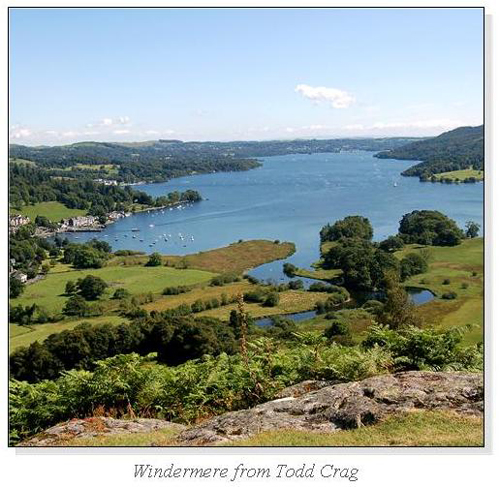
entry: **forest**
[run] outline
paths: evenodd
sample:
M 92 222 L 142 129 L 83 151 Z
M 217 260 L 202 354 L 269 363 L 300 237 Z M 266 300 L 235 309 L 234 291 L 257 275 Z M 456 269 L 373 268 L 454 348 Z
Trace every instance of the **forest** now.
M 476 127 L 461 127 L 432 138 L 412 142 L 394 149 L 377 153 L 376 157 L 381 158 L 409 160 L 418 160 L 423 161 L 402 172 L 403 176 L 418 176 L 425 181 L 435 174 L 472 168 L 478 170 L 484 170 L 484 125 Z

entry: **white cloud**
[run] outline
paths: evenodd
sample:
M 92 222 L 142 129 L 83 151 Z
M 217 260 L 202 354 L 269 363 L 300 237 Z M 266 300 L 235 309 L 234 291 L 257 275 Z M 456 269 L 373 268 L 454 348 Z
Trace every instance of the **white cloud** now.
M 110 118 L 105 118 L 101 120 L 101 125 L 106 126 L 111 126 L 113 124 L 113 120 Z
M 9 132 L 9 138 L 14 139 L 18 139 L 28 137 L 32 135 L 32 131 L 27 128 L 24 128 L 17 125 L 13 125 L 15 126 L 12 126 Z
M 321 87 L 314 87 L 304 84 L 300 84 L 296 86 L 295 91 L 296 92 L 316 103 L 326 102 L 330 104 L 332 108 L 340 109 L 350 107 L 355 101 L 354 96 L 345 91 L 335 88 Z
M 120 116 L 122 117 L 118 117 L 115 121 L 116 124 L 128 124 L 130 122 L 130 118 L 127 116 Z
M 113 134 L 119 135 L 128 134 L 130 133 L 130 130 L 126 129 L 116 129 L 118 130 L 113 130 Z
M 166 135 L 171 135 L 175 134 L 175 131 L 171 129 L 167 129 L 163 131 L 163 134 Z
M 161 133 L 156 130 L 147 130 L 145 133 L 145 134 L 150 135 L 159 135 L 157 134 Z
M 363 130 L 365 127 L 361 124 L 351 124 L 343 127 L 346 130 Z
M 461 120 L 441 119 L 433 119 L 429 120 L 425 120 L 405 122 L 378 122 L 373 124 L 372 128 L 377 129 L 411 128 L 424 129 L 441 128 L 445 129 L 450 128 L 454 128 L 465 124 Z

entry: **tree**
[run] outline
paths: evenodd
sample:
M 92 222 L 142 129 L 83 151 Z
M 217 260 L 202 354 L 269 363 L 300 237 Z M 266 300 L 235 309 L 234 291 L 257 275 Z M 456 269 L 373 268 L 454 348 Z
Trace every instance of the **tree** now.
M 103 294 L 105 290 L 108 286 L 106 282 L 102 278 L 95 276 L 91 275 L 87 275 L 86 277 L 77 281 L 76 285 L 78 289 L 79 294 L 87 300 L 94 300 L 99 298 Z
M 478 236 L 480 228 L 480 225 L 477 223 L 472 221 L 468 221 L 467 223 L 466 221 L 466 237 L 469 238 L 474 238 Z
M 114 293 L 113 295 L 113 299 L 124 299 L 129 297 L 130 296 L 130 292 L 127 289 L 123 288 L 117 288 Z
M 344 283 L 347 288 L 351 288 L 367 290 L 372 290 L 383 287 L 385 274 L 389 271 L 399 271 L 399 264 L 397 259 L 391 254 L 375 247 L 371 242 L 357 238 L 342 238 L 336 245 L 332 247 L 324 257 L 324 267 L 334 269 L 341 269 Z
M 423 256 L 418 253 L 413 252 L 406 255 L 400 262 L 400 275 L 401 281 L 405 280 L 409 277 L 418 274 L 426 272 L 428 269 L 428 265 L 426 260 Z
M 156 266 L 161 266 L 162 264 L 162 260 L 161 255 L 157 252 L 155 252 L 151 254 L 148 261 L 145 265 L 149 267 Z
M 9 281 L 10 286 L 9 287 L 9 296 L 11 299 L 19 297 L 24 291 L 25 287 L 25 284 L 18 279 L 14 277 L 11 277 Z
M 397 236 L 389 236 L 388 238 L 384 240 L 379 243 L 379 248 L 387 252 L 394 252 L 403 248 L 404 246 L 404 242 L 402 238 Z
M 67 281 L 65 287 L 65 294 L 69 296 L 70 295 L 75 294 L 77 291 L 77 286 L 75 282 L 71 280 L 69 281 Z
M 343 219 L 337 221 L 332 225 L 328 224 L 321 229 L 320 234 L 320 238 L 322 242 L 327 241 L 337 241 L 343 238 L 358 238 L 362 240 L 370 241 L 373 237 L 373 229 L 370 222 L 367 218 L 360 216 L 348 216 Z
M 90 311 L 89 307 L 87 303 L 83 297 L 79 295 L 73 295 L 67 300 L 63 309 L 63 313 L 70 316 L 78 316 L 83 317 L 88 315 Z
M 416 210 L 410 213 L 405 214 L 400 222 L 399 231 L 400 237 L 407 243 L 415 243 L 423 245 L 450 246 L 458 245 L 463 237 L 463 233 L 458 227 L 455 221 L 438 211 L 424 210 Z
M 265 298 L 263 302 L 263 306 L 268 307 L 274 307 L 278 305 L 279 303 L 280 298 L 279 293 L 275 292 L 270 292 Z
M 385 278 L 386 300 L 382 309 L 377 314 L 378 321 L 382 324 L 387 325 L 392 329 L 398 329 L 409 326 L 421 326 L 422 321 L 417 312 L 416 307 L 409 297 L 404 287 L 399 284 L 397 277 L 393 274 L 387 274 Z

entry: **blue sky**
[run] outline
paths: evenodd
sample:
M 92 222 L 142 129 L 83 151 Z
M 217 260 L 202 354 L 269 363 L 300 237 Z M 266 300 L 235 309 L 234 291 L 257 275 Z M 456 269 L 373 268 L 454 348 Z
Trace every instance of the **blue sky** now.
M 433 135 L 461 125 L 476 125 L 482 122 L 482 9 L 10 9 L 10 142 L 25 144 L 58 144 L 86 140 L 145 140 L 161 138 L 179 138 L 183 140 L 247 140 L 306 137 Z

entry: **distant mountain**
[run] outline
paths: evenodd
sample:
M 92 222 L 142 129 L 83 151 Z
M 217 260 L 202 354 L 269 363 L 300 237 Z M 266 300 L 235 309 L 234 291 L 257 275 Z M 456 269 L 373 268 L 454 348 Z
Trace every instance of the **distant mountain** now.
M 84 166 L 96 166 L 109 165 L 115 166 L 113 178 L 123 182 L 146 181 L 159 181 L 194 173 L 249 170 L 261 165 L 255 158 L 260 157 L 298 153 L 303 154 L 338 152 L 344 150 L 358 150 L 377 151 L 394 149 L 416 139 L 412 138 L 396 137 L 395 138 L 351 139 L 331 139 L 213 142 L 184 142 L 174 139 L 163 139 L 156 141 L 134 142 L 123 143 L 86 141 L 62 146 L 40 146 L 34 147 L 11 144 L 9 154 L 11 158 L 22 159 L 35 162 L 37 167 L 52 171 L 54 176 L 67 177 L 81 177 L 85 175 L 80 171 L 77 175 L 75 170 Z M 93 173 L 92 177 L 105 177 Z
M 484 169 L 484 154 L 483 150 L 484 136 L 484 125 L 474 127 L 461 127 L 432 138 L 417 141 L 389 150 L 378 153 L 375 157 L 408 160 L 418 160 L 423 161 L 401 173 L 406 176 L 418 176 L 425 177 L 434 174 L 468 168 L 479 169 Z

